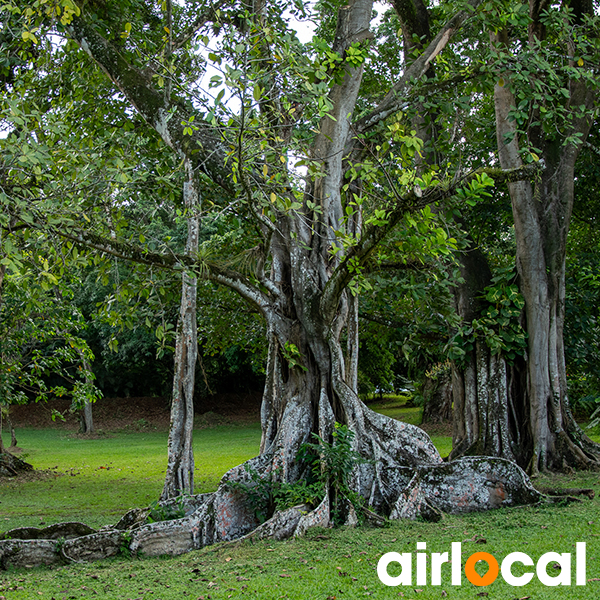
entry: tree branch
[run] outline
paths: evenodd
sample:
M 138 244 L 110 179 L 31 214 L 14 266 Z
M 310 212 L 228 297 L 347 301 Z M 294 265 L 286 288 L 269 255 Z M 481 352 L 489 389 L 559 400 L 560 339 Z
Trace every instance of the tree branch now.
M 413 80 L 421 78 L 427 71 L 430 64 L 441 52 L 446 46 L 451 38 L 460 28 L 467 19 L 484 0 L 470 0 L 471 9 L 461 11 L 451 18 L 418 58 L 408 67 L 399 81 L 395 84 L 382 101 L 374 110 L 360 119 L 354 126 L 354 131 L 359 134 L 363 133 L 400 109 L 405 101 L 408 91 L 412 86 Z
M 104 71 L 144 118 L 161 136 L 167 145 L 175 150 L 181 157 L 188 156 L 193 163 L 220 187 L 231 193 L 233 189 L 229 176 L 230 172 L 225 166 L 225 149 L 219 133 L 210 124 L 197 118 L 194 122 L 195 129 L 192 135 L 184 135 L 181 123 L 188 121 L 191 114 L 180 104 L 169 106 L 162 92 L 154 88 L 150 80 L 140 71 L 131 65 L 125 57 L 108 41 L 97 32 L 82 11 L 80 17 L 74 17 L 71 23 L 66 29 L 69 35 Z
M 83 230 L 65 231 L 50 227 L 44 227 L 45 231 L 51 230 L 54 234 L 84 246 L 116 257 L 125 260 L 173 271 L 180 271 L 186 269 L 192 270 L 198 279 L 207 280 L 223 285 L 237 292 L 244 298 L 253 304 L 265 315 L 271 311 L 271 298 L 250 282 L 247 277 L 228 267 L 204 261 L 200 263 L 193 257 L 174 253 L 170 254 L 163 254 L 152 252 L 128 242 L 105 238 L 96 234 Z
M 363 266 L 377 246 L 395 227 L 407 211 L 415 211 L 429 204 L 435 203 L 454 196 L 459 188 L 476 179 L 477 176 L 484 173 L 493 178 L 496 183 L 508 183 L 532 178 L 545 167 L 543 160 L 514 169 L 507 170 L 487 168 L 478 169 L 463 178 L 449 185 L 440 184 L 429 188 L 420 193 L 413 190 L 398 199 L 395 207 L 387 216 L 387 222 L 383 225 L 372 225 L 365 228 L 358 244 L 350 248 L 342 261 L 332 274 L 324 289 L 321 302 L 325 306 L 335 306 L 342 292 L 354 278 L 357 264 Z

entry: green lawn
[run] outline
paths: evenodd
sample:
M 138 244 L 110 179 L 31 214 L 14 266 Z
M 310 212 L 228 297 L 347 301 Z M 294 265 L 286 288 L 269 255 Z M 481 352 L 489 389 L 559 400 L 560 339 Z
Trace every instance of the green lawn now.
M 279 542 L 233 543 L 214 546 L 176 558 L 148 559 L 114 559 L 88 565 L 76 564 L 51 569 L 27 569 L 0 573 L 0 600 L 69 600 L 95 597 L 110 600 L 180 600 L 185 598 L 212 600 L 235 598 L 319 600 L 364 598 L 426 600 L 443 598 L 475 600 L 485 593 L 489 599 L 510 600 L 529 597 L 533 600 L 592 599 L 600 598 L 600 476 L 596 473 L 582 473 L 539 479 L 539 484 L 550 487 L 592 487 L 597 498 L 565 506 L 528 507 L 461 516 L 445 516 L 441 523 L 395 522 L 383 529 L 363 529 L 313 530 L 305 538 Z M 95 527 L 115 522 L 129 507 L 145 505 L 156 499 L 161 491 L 166 461 L 167 433 L 149 432 L 117 433 L 95 439 L 81 439 L 56 430 L 19 430 L 19 443 L 28 453 L 27 459 L 37 468 L 50 471 L 45 479 L 28 481 L 0 480 L 0 529 L 66 520 L 81 520 Z M 463 579 L 463 586 L 450 586 L 448 570 L 443 571 L 443 584 L 387 588 L 378 579 L 375 568 L 381 554 L 392 551 L 416 553 L 416 541 L 427 542 L 427 552 L 448 552 L 452 541 L 462 541 L 463 560 L 476 551 L 489 552 L 500 561 L 509 552 L 524 551 L 536 561 L 545 551 L 574 552 L 575 541 L 587 541 L 587 586 L 546 588 L 535 579 L 523 588 L 512 588 L 500 579 L 482 591 Z M 223 472 L 257 453 L 260 436 L 259 424 L 249 425 L 221 425 L 195 431 L 197 492 L 214 490 Z M 375 407 L 383 413 L 414 423 L 419 421 L 419 410 L 389 404 Z M 442 453 L 449 448 L 449 437 L 433 438 Z
M 55 429 L 23 429 L 18 432 L 19 444 L 26 452 L 26 460 L 38 469 L 51 471 L 46 478 L 30 481 L 0 480 L 0 530 L 27 525 L 49 524 L 66 520 L 79 520 L 95 526 L 112 523 L 129 508 L 147 505 L 158 498 L 162 489 L 166 464 L 167 434 L 158 432 L 115 433 L 96 439 L 78 438 Z M 260 425 L 254 424 L 243 426 L 221 426 L 195 431 L 194 436 L 197 493 L 215 490 L 223 472 L 257 454 L 260 441 Z
M 217 600 L 248 598 L 263 600 L 318 600 L 370 598 L 376 599 L 437 600 L 446 596 L 451 600 L 476 600 L 480 597 L 496 600 L 528 598 L 532 600 L 596 600 L 600 595 L 600 516 L 600 501 L 596 499 L 572 505 L 507 509 L 462 516 L 447 516 L 438 524 L 406 521 L 395 522 L 385 529 L 364 529 L 311 530 L 305 537 L 281 542 L 269 541 L 221 544 L 174 558 L 150 559 L 114 559 L 86 565 L 75 564 L 52 569 L 24 569 L 0 574 L 0 596 L 9 600 L 102 598 L 109 600 L 173 600 L 192 599 Z M 544 587 L 535 578 L 529 585 L 516 588 L 507 585 L 501 578 L 486 588 L 476 588 L 463 577 L 462 586 L 450 586 L 449 565 L 442 567 L 442 586 L 421 585 L 387 588 L 377 579 L 376 568 L 379 558 L 388 551 L 416 553 L 416 542 L 426 542 L 428 552 L 449 552 L 451 542 L 462 542 L 462 560 L 479 551 L 489 552 L 500 562 L 504 556 L 515 551 L 526 552 L 535 562 L 544 553 L 550 551 L 573 553 L 575 541 L 587 541 L 587 579 L 592 580 L 582 587 Z M 600 493 L 598 475 L 580 474 L 559 480 L 566 486 L 592 486 Z

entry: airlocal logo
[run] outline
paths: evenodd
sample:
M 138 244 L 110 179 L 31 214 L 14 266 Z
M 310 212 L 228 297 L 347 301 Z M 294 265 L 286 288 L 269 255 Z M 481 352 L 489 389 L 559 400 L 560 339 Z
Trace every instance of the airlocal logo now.
M 526 567 L 534 567 L 534 561 L 525 552 L 513 552 L 504 557 L 500 566 L 495 557 L 488 552 L 476 552 L 468 557 L 464 565 L 464 573 L 469 582 L 477 586 L 487 586 L 493 583 L 500 573 L 506 583 L 512 586 L 524 586 L 534 578 L 534 571 L 529 571 L 519 575 L 514 575 L 512 569 L 516 562 Z M 572 568 L 571 553 L 548 552 L 541 556 L 535 566 L 535 572 L 540 582 L 546 586 L 570 586 L 572 582 L 571 575 Z M 377 568 L 378 577 L 385 586 L 413 585 L 413 553 L 388 552 L 380 558 Z M 442 564 L 449 563 L 451 579 L 451 585 L 462 585 L 462 555 L 460 542 L 451 542 L 451 559 L 447 552 L 430 554 L 430 585 L 442 585 Z M 586 543 L 577 541 L 575 559 L 575 585 L 586 585 Z M 416 552 L 416 585 L 427 586 L 427 573 L 428 553 Z M 398 563 L 402 569 L 398 576 L 389 576 L 388 567 L 391 563 Z M 484 561 L 488 566 L 487 572 L 482 576 L 474 569 L 478 561 Z M 547 566 L 556 563 L 561 567 L 558 575 L 550 576 L 547 572 Z M 426 551 L 426 542 L 417 542 L 417 550 Z

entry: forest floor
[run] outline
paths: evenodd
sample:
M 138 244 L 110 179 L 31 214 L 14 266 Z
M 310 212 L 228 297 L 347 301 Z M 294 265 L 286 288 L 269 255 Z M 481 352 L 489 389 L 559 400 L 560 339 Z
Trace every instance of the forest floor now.
M 93 418 L 96 431 L 103 433 L 122 431 L 168 431 L 170 419 L 169 399 L 162 397 L 116 397 L 100 399 L 93 407 Z M 261 392 L 215 394 L 198 400 L 195 407 L 195 429 L 218 425 L 254 423 L 260 421 Z M 56 428 L 76 433 L 79 428 L 79 416 L 70 410 L 70 400 L 57 399 L 46 403 L 34 403 L 14 406 L 9 409 L 14 428 Z M 372 409 L 392 417 L 422 427 L 431 437 L 452 436 L 452 423 L 434 424 L 421 424 L 421 407 L 405 406 L 406 396 L 389 396 L 370 400 L 366 403 Z

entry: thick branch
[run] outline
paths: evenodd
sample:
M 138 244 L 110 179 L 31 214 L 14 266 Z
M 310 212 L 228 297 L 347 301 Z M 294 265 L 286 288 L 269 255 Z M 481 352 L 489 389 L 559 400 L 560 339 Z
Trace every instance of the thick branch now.
M 363 133 L 400 109 L 406 98 L 407 93 L 411 89 L 413 80 L 421 78 L 427 71 L 431 62 L 439 55 L 446 46 L 451 38 L 460 28 L 467 19 L 482 2 L 482 0 L 470 0 L 471 10 L 463 10 L 450 19 L 419 57 L 408 67 L 401 78 L 393 87 L 378 106 L 370 113 L 361 118 L 354 127 L 356 133 Z
M 513 182 L 532 178 L 537 173 L 544 168 L 545 164 L 541 161 L 514 169 L 505 170 L 499 169 L 478 169 L 461 180 L 449 185 L 437 185 L 427 189 L 421 193 L 417 193 L 413 190 L 398 199 L 396 206 L 387 216 L 387 222 L 383 225 L 372 225 L 366 228 L 358 244 L 350 248 L 341 263 L 333 273 L 324 290 L 321 303 L 324 307 L 335 306 L 342 292 L 354 278 L 357 264 L 363 266 L 380 242 L 392 231 L 407 211 L 415 211 L 429 204 L 435 203 L 454 196 L 459 188 L 464 186 L 483 173 L 493 178 L 496 184 Z
M 100 35 L 82 13 L 81 17 L 75 17 L 67 30 L 69 34 L 80 46 L 104 71 L 150 125 L 159 133 L 166 144 L 178 152 L 180 156 L 189 156 L 195 166 L 226 191 L 231 192 L 233 186 L 229 178 L 229 171 L 225 166 L 225 151 L 219 133 L 207 123 L 196 117 L 194 124 L 196 128 L 192 135 L 184 135 L 182 121 L 187 122 L 192 115 L 180 105 L 169 106 L 163 93 L 155 88 L 143 73 L 131 65 L 123 55 L 108 41 Z
M 249 281 L 247 277 L 228 267 L 212 263 L 205 262 L 199 263 L 191 256 L 176 254 L 163 254 L 152 252 L 130 243 L 106 238 L 84 230 L 72 231 L 66 231 L 54 230 L 55 234 L 79 244 L 124 260 L 152 266 L 173 271 L 190 270 L 200 279 L 212 281 L 225 286 L 237 292 L 244 298 L 255 305 L 264 316 L 271 311 L 271 302 L 269 297 Z

